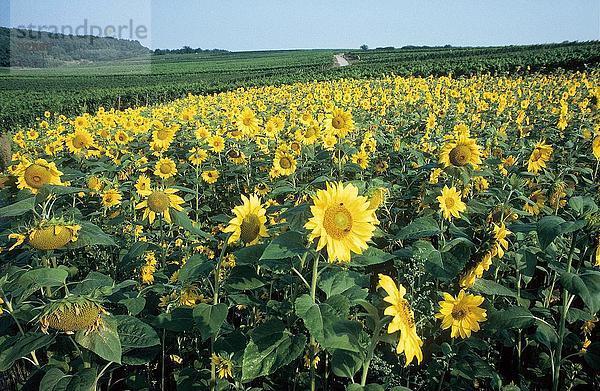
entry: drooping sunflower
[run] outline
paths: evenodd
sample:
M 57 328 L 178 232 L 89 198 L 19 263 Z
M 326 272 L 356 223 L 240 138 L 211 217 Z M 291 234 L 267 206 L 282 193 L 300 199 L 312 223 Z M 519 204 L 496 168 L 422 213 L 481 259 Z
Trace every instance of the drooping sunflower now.
M 324 123 L 327 131 L 339 138 L 343 138 L 349 133 L 353 131 L 355 126 L 351 112 L 338 108 L 333 108 L 331 112 L 326 117 Z
M 438 203 L 441 210 L 445 219 L 450 220 L 454 217 L 458 218 L 460 217 L 460 213 L 465 211 L 467 207 L 465 203 L 461 200 L 461 194 L 455 187 L 449 188 L 445 186 L 443 187 L 441 195 L 437 197 Z
M 480 330 L 479 323 L 486 320 L 486 310 L 479 307 L 485 299 L 481 296 L 468 294 L 462 289 L 457 297 L 455 297 L 448 293 L 443 293 L 444 300 L 439 302 L 440 308 L 439 312 L 435 316 L 442 321 L 442 329 L 446 329 L 451 328 L 451 337 L 455 338 L 459 336 L 464 339 L 470 337 L 471 333 Z
M 312 216 L 304 227 L 312 231 L 309 236 L 310 242 L 319 237 L 317 251 L 327 246 L 327 251 L 330 262 L 350 262 L 351 253 L 360 254 L 368 247 L 367 243 L 372 237 L 377 221 L 372 209 L 368 198 L 358 195 L 358 188 L 351 184 L 345 185 L 341 183 L 327 183 L 327 190 L 318 190 L 313 199 L 314 204 L 311 208 Z
M 56 165 L 52 162 L 48 162 L 44 159 L 36 159 L 34 162 L 24 161 L 19 164 L 13 173 L 17 176 L 17 187 L 20 189 L 29 189 L 33 194 L 37 194 L 38 190 L 45 185 L 63 185 L 60 178 L 63 173 L 57 169 Z
M 44 220 L 36 227 L 31 230 L 28 237 L 28 242 L 31 247 L 40 250 L 54 250 L 62 248 L 68 244 L 77 241 L 81 226 L 74 223 L 67 223 L 61 220 Z
M 227 243 L 234 243 L 240 240 L 247 245 L 257 244 L 261 238 L 268 237 L 268 233 L 266 227 L 266 210 L 262 205 L 260 198 L 255 195 L 246 196 L 242 194 L 242 204 L 233 208 L 232 213 L 236 216 L 230 220 L 229 225 L 222 231 L 231 234 Z
M 507 229 L 504 223 L 501 223 L 501 225 L 494 224 L 493 228 L 494 238 L 494 246 L 493 251 L 499 258 L 503 257 L 505 252 L 508 248 L 508 242 L 506 238 L 513 232 Z
M 441 151 L 439 163 L 446 167 L 454 166 L 455 167 L 462 167 L 469 164 L 476 169 L 482 164 L 480 147 L 477 144 L 476 140 L 464 134 L 460 134 L 455 140 L 447 141 Z
M 176 194 L 179 190 L 170 188 L 165 189 L 159 189 L 139 191 L 137 192 L 146 198 L 136 205 L 134 209 L 141 209 L 145 208 L 142 220 L 148 219 L 149 223 L 153 223 L 157 215 L 162 215 L 167 223 L 172 223 L 170 212 L 170 208 L 179 211 L 183 210 L 182 204 L 184 203 L 184 200 Z
M 397 288 L 392 278 L 386 275 L 379 274 L 379 282 L 378 286 L 384 289 L 388 296 L 383 299 L 385 302 L 391 304 L 385 309 L 384 314 L 393 317 L 388 326 L 388 334 L 392 334 L 399 331 L 399 339 L 396 351 L 399 354 L 404 353 L 406 357 L 406 361 L 405 366 L 407 366 L 416 358 L 419 365 L 423 358 L 421 347 L 423 343 L 421 339 L 417 334 L 413 310 L 412 310 L 408 301 L 404 297 L 406 290 L 401 283 Z
M 293 155 L 287 152 L 283 151 L 277 151 L 273 163 L 273 167 L 280 175 L 284 175 L 286 176 L 290 175 L 296 171 L 297 165 L 296 160 Z
M 545 143 L 545 141 L 539 141 L 536 145 L 529 158 L 527 168 L 528 172 L 533 173 L 537 173 L 546 167 L 551 157 L 553 150 L 552 146 Z
M 173 176 L 177 173 L 177 168 L 175 163 L 172 159 L 168 158 L 162 158 L 156 163 L 155 167 L 154 174 L 158 176 L 163 179 L 167 179 Z
M 103 316 L 108 313 L 104 308 L 99 301 L 88 297 L 71 295 L 59 300 L 52 302 L 45 307 L 39 318 L 39 322 L 44 333 L 50 328 L 67 333 L 73 333 L 79 331 L 91 332 L 97 330 L 103 326 Z
M 538 215 L 544 206 L 546 201 L 546 197 L 543 190 L 535 190 L 529 197 L 530 202 L 525 202 L 523 209 L 527 212 L 533 215 Z

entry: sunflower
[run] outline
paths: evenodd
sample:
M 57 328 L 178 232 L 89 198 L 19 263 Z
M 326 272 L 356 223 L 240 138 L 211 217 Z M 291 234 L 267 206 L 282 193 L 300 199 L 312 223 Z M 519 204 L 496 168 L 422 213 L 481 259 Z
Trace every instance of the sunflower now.
M 343 138 L 350 132 L 354 130 L 354 123 L 352 115 L 349 111 L 345 111 L 339 108 L 333 108 L 331 112 L 326 117 L 324 124 L 328 132 L 329 132 L 339 138 Z
M 269 193 L 271 190 L 267 184 L 263 183 L 260 183 L 255 186 L 254 191 L 259 195 L 263 196 Z
M 167 179 L 175 175 L 177 172 L 176 164 L 172 159 L 168 158 L 162 158 L 156 163 L 155 167 L 154 174 L 158 176 L 163 179 Z
M 528 172 L 533 173 L 537 173 L 545 168 L 551 157 L 553 150 L 552 146 L 548 145 L 543 141 L 537 143 L 529 158 L 527 168 Z
M 119 130 L 115 135 L 115 142 L 118 144 L 124 145 L 128 143 L 131 139 L 131 138 L 125 131 L 121 130 Z
M 506 239 L 512 232 L 507 229 L 504 223 L 499 226 L 494 224 L 493 230 L 494 236 L 494 247 L 493 251 L 498 258 L 502 258 L 505 252 L 508 248 L 508 242 Z
M 241 151 L 237 149 L 232 149 L 228 151 L 227 156 L 229 160 L 238 165 L 243 164 L 246 162 L 246 158 L 245 154 Z
M 152 136 L 152 140 L 150 144 L 151 148 L 156 151 L 161 151 L 165 150 L 169 147 L 173 140 L 175 135 L 175 131 L 173 129 L 167 128 L 161 123 L 157 123 L 157 129 L 153 131 Z
M 142 175 L 141 174 L 136 182 L 135 187 L 138 194 L 142 196 L 146 194 L 150 189 L 151 183 L 150 178 L 143 174 Z
M 38 190 L 45 185 L 62 185 L 60 178 L 63 173 L 59 171 L 54 162 L 48 162 L 44 159 L 36 159 L 34 162 L 24 161 L 19 164 L 13 173 L 18 177 L 17 182 L 18 189 L 29 189 L 33 194 L 37 194 Z
M 259 130 L 259 126 L 260 122 L 255 113 L 252 109 L 245 107 L 236 119 L 236 125 L 239 131 L 240 131 L 244 134 L 249 135 L 254 135 Z
M 449 188 L 446 186 L 443 187 L 441 195 L 437 197 L 438 203 L 439 201 L 439 206 L 443 213 L 444 218 L 450 220 L 454 217 L 458 218 L 460 217 L 460 213 L 465 211 L 467 207 L 465 203 L 461 199 L 461 195 L 455 187 Z
M 233 363 L 230 358 L 227 358 L 217 354 L 213 353 L 211 357 L 211 362 L 214 366 L 217 374 L 218 374 L 219 379 L 233 378 Z
M 385 302 L 391 304 L 385 309 L 384 314 L 393 317 L 388 326 L 388 334 L 392 334 L 399 331 L 399 339 L 396 351 L 399 355 L 404 352 L 406 358 L 405 366 L 407 366 L 416 358 L 419 365 L 423 358 L 421 347 L 423 343 L 421 339 L 417 334 L 413 311 L 408 302 L 404 297 L 406 290 L 401 284 L 397 287 L 392 278 L 386 275 L 379 274 L 379 282 L 378 286 L 384 289 L 388 296 L 383 299 Z
M 64 247 L 70 243 L 76 242 L 78 238 L 78 234 L 81 228 L 81 226 L 74 223 L 65 223 L 64 221 L 54 220 L 43 221 L 36 227 L 31 230 L 28 236 L 28 242 L 30 246 L 36 249 L 46 251 L 59 249 Z
M 183 199 L 175 194 L 178 190 L 170 188 L 164 189 L 146 190 L 139 193 L 145 197 L 144 200 L 136 205 L 134 209 L 140 209 L 145 208 L 142 220 L 148 219 L 151 225 L 154 221 L 157 214 L 162 215 L 168 223 L 172 223 L 170 212 L 171 208 L 178 211 L 183 211 L 181 204 L 185 203 Z
M 227 243 L 233 243 L 240 240 L 247 245 L 257 244 L 262 237 L 268 237 L 267 229 L 265 225 L 266 221 L 266 211 L 262 205 L 259 197 L 255 195 L 248 197 L 241 195 L 242 205 L 236 206 L 231 212 L 236 216 L 230 220 L 229 225 L 222 231 L 231 234 Z
M 311 208 L 312 216 L 304 227 L 312 231 L 309 237 L 310 242 L 319 237 L 317 251 L 326 246 L 330 262 L 350 262 L 351 253 L 361 254 L 368 247 L 367 242 L 371 239 L 377 223 L 375 215 L 370 207 L 368 198 L 358 195 L 358 188 L 351 184 L 345 185 L 341 183 L 327 183 L 327 190 L 318 190 L 313 199 L 314 204 Z
M 296 139 L 306 145 L 311 145 L 315 143 L 318 139 L 320 134 L 320 128 L 318 122 L 313 120 L 307 124 L 307 128 L 303 130 L 298 130 L 296 134 Z
M 198 166 L 202 164 L 208 157 L 208 155 L 207 151 L 201 148 L 198 148 L 194 147 L 189 150 L 190 155 L 189 155 L 188 159 L 193 165 Z
M 144 254 L 145 263 L 141 266 L 140 271 L 140 278 L 143 284 L 150 285 L 154 283 L 154 274 L 156 271 L 158 263 L 154 251 L 149 251 Z
M 122 197 L 121 193 L 118 190 L 114 189 L 110 189 L 108 190 L 102 194 L 102 204 L 106 207 L 110 207 L 119 205 L 121 203 Z
M 595 137 L 592 143 L 592 147 L 593 155 L 594 155 L 596 159 L 600 160 L 600 135 L 599 135 Z
M 439 312 L 435 316 L 442 321 L 442 329 L 447 329 L 451 327 L 451 337 L 454 338 L 459 336 L 464 339 L 470 337 L 471 333 L 480 330 L 479 323 L 486 320 L 486 310 L 479 307 L 485 299 L 481 296 L 466 294 L 464 290 L 460 290 L 459 296 L 455 297 L 448 293 L 443 293 L 444 300 L 439 302 L 440 308 Z
M 544 206 L 546 201 L 546 197 L 544 194 L 543 190 L 535 190 L 529 197 L 530 202 L 526 202 L 523 208 L 525 211 L 533 215 L 538 215 Z
M 87 131 L 83 129 L 78 129 L 73 133 L 66 137 L 66 145 L 69 151 L 73 153 L 78 154 L 83 153 L 94 146 L 94 141 L 92 135 Z
M 225 140 L 222 136 L 216 135 L 211 137 L 208 141 L 209 144 L 213 152 L 218 153 L 222 152 L 225 148 Z
M 369 157 L 365 149 L 361 149 L 360 151 L 352 155 L 351 159 L 353 163 L 359 166 L 363 170 L 367 168 L 369 163 Z
M 212 184 L 216 183 L 219 177 L 219 172 L 216 170 L 207 170 L 202 172 L 201 176 L 204 181 L 209 184 Z
M 482 164 L 481 157 L 480 147 L 477 145 L 476 140 L 469 137 L 465 134 L 460 134 L 457 139 L 447 142 L 442 149 L 439 162 L 445 167 L 455 166 L 453 167 L 462 167 L 470 164 L 473 168 L 477 169 L 480 164 Z
M 290 175 L 296 171 L 297 165 L 296 160 L 293 155 L 287 152 L 281 151 L 277 151 L 273 163 L 273 167 L 277 171 L 279 175 L 286 175 L 284 176 Z
M 91 332 L 99 329 L 103 324 L 102 319 L 103 315 L 108 314 L 100 302 L 91 298 L 71 295 L 53 302 L 46 306 L 40 316 L 39 321 L 42 331 L 46 333 L 49 328 L 68 333 L 73 333 L 79 331 Z

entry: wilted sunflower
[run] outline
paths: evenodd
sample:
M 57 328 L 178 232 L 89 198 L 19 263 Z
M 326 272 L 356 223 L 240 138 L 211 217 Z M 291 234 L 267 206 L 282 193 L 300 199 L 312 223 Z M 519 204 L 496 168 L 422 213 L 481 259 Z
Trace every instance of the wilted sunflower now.
M 339 108 L 333 108 L 331 112 L 327 116 L 324 123 L 326 128 L 328 132 L 339 138 L 343 138 L 350 132 L 354 130 L 354 123 L 352 115 L 349 111 L 345 111 Z
M 393 317 L 388 326 L 388 334 L 392 334 L 399 331 L 399 339 L 396 351 L 398 354 L 405 353 L 406 359 L 405 367 L 407 366 L 416 358 L 419 365 L 423 358 L 421 347 L 423 343 L 421 339 L 417 334 L 413 311 L 408 302 L 404 297 L 406 290 L 401 284 L 397 287 L 392 278 L 386 275 L 379 274 L 379 282 L 378 286 L 385 290 L 388 296 L 383 299 L 385 302 L 391 304 L 385 309 L 384 314 Z
M 529 158 L 528 163 L 527 170 L 531 173 L 537 173 L 546 167 L 551 157 L 553 150 L 552 146 L 548 145 L 543 141 L 537 143 Z
M 367 198 L 358 195 L 358 188 L 351 184 L 345 185 L 341 183 L 327 183 L 327 190 L 318 190 L 313 199 L 314 204 L 311 208 L 312 216 L 304 227 L 312 231 L 309 236 L 310 242 L 319 237 L 317 251 L 327 246 L 327 251 L 330 262 L 349 262 L 351 258 L 351 253 L 361 254 L 368 247 L 367 243 L 372 237 L 377 221 Z
M 24 161 L 19 164 L 14 171 L 14 173 L 17 177 L 17 185 L 19 189 L 29 189 L 33 194 L 37 194 L 38 190 L 45 185 L 63 185 L 60 178 L 63 173 L 57 169 L 56 165 L 52 162 L 48 162 L 44 159 L 36 159 L 34 162 Z
M 179 190 L 170 188 L 160 189 L 138 191 L 139 194 L 146 198 L 135 206 L 135 210 L 145 208 L 142 220 L 148 219 L 149 223 L 153 223 L 157 215 L 162 215 L 167 223 L 172 223 L 170 212 L 171 208 L 177 211 L 182 211 L 183 207 L 180 205 L 184 203 L 183 199 L 175 194 Z
M 486 310 L 478 307 L 483 303 L 484 299 L 482 296 L 467 294 L 462 289 L 457 297 L 455 297 L 448 293 L 443 293 L 444 300 L 439 302 L 440 310 L 435 316 L 442 321 L 442 329 L 452 328 L 451 333 L 452 338 L 458 337 L 465 338 L 470 337 L 471 333 L 480 330 L 479 323 L 485 321 L 486 317 Z
M 266 211 L 262 206 L 260 198 L 255 195 L 246 196 L 242 194 L 241 198 L 243 203 L 235 207 L 232 212 L 236 216 L 230 220 L 229 225 L 222 231 L 231 234 L 227 243 L 233 243 L 240 240 L 247 245 L 256 244 L 262 237 L 268 237 L 267 229 L 265 225 L 266 221 Z
M 439 196 L 437 198 L 441 210 L 445 219 L 450 220 L 454 217 L 458 218 L 460 217 L 460 213 L 466 211 L 466 204 L 461 200 L 461 195 L 455 187 L 449 188 L 445 185 L 442 190 L 442 194 Z
M 482 165 L 480 149 L 476 142 L 476 140 L 471 138 L 464 134 L 461 134 L 456 140 L 448 141 L 444 146 L 441 151 L 439 163 L 444 165 L 444 167 L 454 166 L 455 167 L 462 167 L 469 164 L 475 168 L 476 170 L 481 163 Z
M 49 328 L 64 332 L 71 333 L 79 331 L 91 332 L 99 329 L 103 323 L 102 319 L 103 315 L 108 314 L 101 304 L 96 300 L 86 297 L 72 295 L 48 304 L 40 315 L 39 320 L 43 332 L 47 332 Z
M 163 179 L 167 179 L 175 175 L 177 172 L 176 164 L 172 159 L 168 158 L 162 158 L 156 163 L 155 167 L 154 174 L 158 176 Z
M 9 235 L 9 239 L 15 239 L 16 241 L 10 249 L 11 250 L 27 241 L 30 246 L 38 250 L 48 251 L 60 249 L 64 247 L 68 244 L 77 241 L 81 226 L 73 222 L 66 222 L 61 219 L 54 219 L 50 220 L 43 220 L 23 234 L 15 233 Z

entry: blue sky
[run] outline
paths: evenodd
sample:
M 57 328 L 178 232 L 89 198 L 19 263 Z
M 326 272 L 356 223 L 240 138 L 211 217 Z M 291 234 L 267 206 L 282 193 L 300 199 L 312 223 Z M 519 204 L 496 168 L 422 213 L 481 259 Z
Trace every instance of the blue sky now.
M 460 46 L 524 44 L 600 39 L 600 0 L 453 0 L 423 0 L 417 1 L 367 0 L 195 0 L 127 0 L 0 0 L 0 25 L 36 25 L 80 26 L 86 18 L 89 24 L 100 26 L 127 24 L 131 18 L 135 26 L 144 25 L 150 29 L 142 43 L 153 48 L 177 48 L 186 45 L 194 47 L 242 50 L 306 48 L 355 48 L 366 42 L 369 46 L 438 45 L 450 44 Z

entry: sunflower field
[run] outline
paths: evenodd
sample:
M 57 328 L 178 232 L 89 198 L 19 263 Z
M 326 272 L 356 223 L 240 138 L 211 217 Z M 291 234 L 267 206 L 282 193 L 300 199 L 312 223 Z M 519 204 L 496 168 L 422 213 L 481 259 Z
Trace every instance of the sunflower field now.
M 599 389 L 600 343 L 596 326 L 600 302 L 600 72 L 590 71 L 513 76 L 425 77 L 388 76 L 248 88 L 120 111 L 104 109 L 70 118 L 47 111 L 34 127 L 14 132 L 12 164 L 0 178 L 0 371 L 4 380 L 22 390 L 445 390 L 542 390 Z

